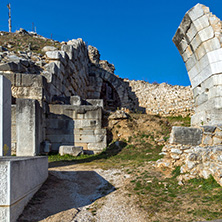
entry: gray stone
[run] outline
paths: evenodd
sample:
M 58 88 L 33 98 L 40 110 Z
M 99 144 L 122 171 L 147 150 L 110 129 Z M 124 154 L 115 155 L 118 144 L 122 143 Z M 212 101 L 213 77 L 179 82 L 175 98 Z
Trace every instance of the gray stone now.
M 62 45 L 61 50 L 67 53 L 68 56 L 70 60 L 74 61 L 75 59 L 75 51 L 73 46 L 71 45 Z
M 197 161 L 198 156 L 196 155 L 198 154 L 192 153 L 191 153 L 188 158 L 190 161 Z
M 11 155 L 11 84 L 9 80 L 4 77 L 5 76 L 0 75 L 0 136 L 0 156 Z
M 62 156 L 67 154 L 70 155 L 74 156 L 78 156 L 82 154 L 83 154 L 83 147 L 81 146 L 60 146 L 59 149 L 59 154 Z
M 81 100 L 80 96 L 71 96 L 70 99 L 70 104 L 73 105 L 78 106 L 82 105 L 82 98 Z
M 48 157 L 34 157 L 30 158 L 26 157 L 0 157 L 0 176 L 1 180 L 0 193 L 0 221 L 9 222 L 16 222 L 19 216 L 28 202 L 32 197 L 38 190 L 42 185 L 48 176 Z
M 58 49 L 57 48 L 53 46 L 44 46 L 42 50 L 44 52 L 50 51 L 54 51 Z
M 109 120 L 123 119 L 127 119 L 128 117 L 126 113 L 122 110 L 117 110 L 109 116 Z
M 197 128 L 180 127 L 174 126 L 172 129 L 169 141 L 172 144 L 176 144 L 191 145 L 195 146 L 200 144 L 202 140 L 202 136 L 203 134 L 201 129 Z
M 35 156 L 39 154 L 40 152 L 40 143 L 41 143 L 43 139 L 42 130 L 42 111 L 39 105 L 38 101 L 29 99 L 17 99 L 16 110 L 16 125 L 17 147 L 17 153 L 16 151 L 17 156 Z
M 180 154 L 184 153 L 179 149 L 172 148 L 171 151 L 171 153 Z
M 102 107 L 103 109 L 104 106 L 103 99 L 87 99 L 86 101 L 88 104 L 89 105 Z
M 215 126 L 202 126 L 202 127 L 204 130 L 204 132 L 214 133 L 214 132 L 216 128 Z
M 212 143 L 212 136 L 208 135 L 206 136 L 204 136 L 203 143 L 205 145 L 211 145 Z
M 8 71 L 19 72 L 19 68 L 18 64 L 17 64 L 14 62 L 8 62 L 10 63 L 0 64 L 0 71 Z
M 62 55 L 61 55 L 60 51 L 48 51 L 47 53 L 46 51 L 46 55 L 49 59 L 56 60 L 61 60 L 62 59 Z
M 189 170 L 193 169 L 195 167 L 196 163 L 191 161 L 187 161 L 187 166 Z
M 177 160 L 181 159 L 180 158 L 180 156 L 175 154 L 171 154 L 172 159 Z

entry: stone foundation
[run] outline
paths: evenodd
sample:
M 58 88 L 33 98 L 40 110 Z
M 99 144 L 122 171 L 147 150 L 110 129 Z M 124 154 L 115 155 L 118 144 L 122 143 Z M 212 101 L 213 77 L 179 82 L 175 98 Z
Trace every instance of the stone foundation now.
M 173 169 L 177 166 L 181 166 L 181 174 L 178 179 L 181 181 L 191 179 L 199 176 L 201 177 L 208 178 L 211 174 L 219 184 L 222 185 L 222 126 L 203 126 L 198 128 L 188 127 L 173 127 L 170 137 L 169 142 L 162 150 L 162 155 L 164 155 L 164 158 L 157 161 L 157 167 L 164 169 L 165 168 Z
M 52 151 L 59 151 L 59 146 L 82 146 L 85 153 L 86 152 L 97 153 L 102 151 L 107 145 L 106 138 L 106 130 L 102 128 L 102 107 L 98 106 L 82 105 L 78 106 L 70 105 L 49 105 L 50 114 L 46 120 L 46 140 L 52 144 Z

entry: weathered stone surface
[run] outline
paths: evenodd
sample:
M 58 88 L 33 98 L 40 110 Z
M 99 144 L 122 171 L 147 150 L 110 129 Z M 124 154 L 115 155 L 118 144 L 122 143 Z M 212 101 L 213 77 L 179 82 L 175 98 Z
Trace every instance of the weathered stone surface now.
M 172 86 L 165 83 L 159 84 L 151 84 L 147 82 L 143 81 L 133 81 L 135 80 L 130 81 L 125 79 L 124 81 L 128 82 L 131 89 L 135 93 L 136 97 L 135 99 L 139 100 L 139 106 L 145 108 L 147 114 L 159 114 L 164 116 L 171 115 L 179 115 L 186 116 L 194 113 L 194 106 L 193 93 L 191 87 L 177 86 L 179 85 Z
M 215 129 L 216 131 L 216 126 L 202 126 L 204 130 L 204 132 L 207 132 L 214 133 Z
M 109 120 L 123 119 L 127 119 L 128 117 L 128 115 L 122 110 L 118 110 L 116 111 L 109 116 Z
M 0 75 L 0 156 L 12 155 L 11 154 L 11 85 L 10 81 L 6 78 L 4 76 Z
M 21 213 L 28 202 L 41 186 L 48 177 L 48 157 L 34 157 L 30 158 L 26 157 L 0 157 L 0 176 L 1 180 L 0 193 L 0 221 L 15 222 L 18 218 Z
M 195 114 L 192 118 L 192 126 L 204 124 L 209 125 L 222 122 L 222 118 L 218 118 L 217 111 L 213 111 L 222 109 L 222 105 L 219 98 L 222 97 L 222 92 L 219 88 L 215 88 L 218 83 L 213 84 L 215 75 L 219 76 L 218 80 L 221 78 L 222 68 L 222 54 L 219 34 L 221 31 L 221 23 L 219 19 L 211 13 L 209 13 L 209 9 L 203 5 L 198 4 L 187 12 L 181 23 L 180 26 L 173 39 L 185 63 L 195 96 Z M 187 16 L 190 18 L 189 27 L 184 23 L 184 19 L 186 20 Z M 183 42 L 184 47 L 187 44 L 186 50 L 181 50 L 181 44 L 182 40 L 187 42 Z M 202 92 L 197 95 L 197 92 L 196 88 L 200 88 Z M 182 39 L 181 38 L 180 30 L 184 30 Z M 210 86 L 207 84 L 211 81 Z M 211 112 L 208 111 L 210 106 Z M 181 39 L 179 43 L 178 39 Z M 191 51 L 187 50 L 191 48 Z
M 104 108 L 104 103 L 102 99 L 87 99 L 86 101 L 88 105 L 97 106 Z
M 58 49 L 57 48 L 53 46 L 44 46 L 42 50 L 44 52 L 50 51 L 54 51 Z
M 49 117 L 50 120 L 47 120 L 46 139 L 52 143 L 52 149 L 58 151 L 60 146 L 81 146 L 85 149 L 88 150 L 90 146 L 92 151 L 97 150 L 103 150 L 106 146 L 106 130 L 101 128 L 102 120 L 102 108 L 97 106 L 83 105 L 79 106 L 69 105 L 50 105 L 50 110 L 51 114 Z
M 19 68 L 18 64 L 17 64 L 13 62 L 8 62 L 10 63 L 0 64 L 0 71 L 6 71 L 19 72 L 20 69 Z
M 79 146 L 60 146 L 59 149 L 59 154 L 62 156 L 67 154 L 70 155 L 74 156 L 78 156 L 82 154 L 83 154 L 83 147 Z
M 202 140 L 202 136 L 203 134 L 201 129 L 197 128 L 179 127 L 174 126 L 172 129 L 169 142 L 172 144 L 176 144 L 191 145 L 198 145 L 200 144 Z
M 75 106 L 79 106 L 82 105 L 82 98 L 81 100 L 80 96 L 71 96 L 70 99 L 70 104 Z
M 39 154 L 40 152 L 40 144 L 43 140 L 42 129 L 42 124 L 43 120 L 42 115 L 42 111 L 40 107 L 38 102 L 36 100 L 26 99 L 17 99 L 16 112 L 16 125 L 17 147 L 17 153 L 16 151 L 17 156 L 35 156 Z

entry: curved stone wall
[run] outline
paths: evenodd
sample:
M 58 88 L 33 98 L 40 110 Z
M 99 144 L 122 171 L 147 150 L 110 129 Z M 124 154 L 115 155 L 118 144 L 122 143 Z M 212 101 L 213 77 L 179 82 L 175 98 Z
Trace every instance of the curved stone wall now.
M 221 21 L 214 14 L 210 13 L 209 8 L 201 4 L 198 4 L 186 13 L 173 39 L 173 41 L 177 47 L 185 63 L 192 86 L 195 104 L 195 114 L 190 121 L 192 125 L 207 125 L 222 124 L 222 99 L 221 101 L 222 93 L 222 60 L 221 35 Z

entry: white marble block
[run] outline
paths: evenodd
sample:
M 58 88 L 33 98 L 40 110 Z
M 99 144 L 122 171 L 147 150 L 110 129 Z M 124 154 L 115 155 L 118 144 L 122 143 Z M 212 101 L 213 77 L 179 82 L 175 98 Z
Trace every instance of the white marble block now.
M 0 75 L 0 156 L 6 156 L 11 155 L 11 85 L 10 81 L 6 78 L 4 76 Z
M 23 211 L 24 208 L 28 202 L 32 197 L 38 190 L 42 185 L 48 176 L 48 161 L 47 157 L 0 157 L 0 219 L 1 222 L 15 222 Z

